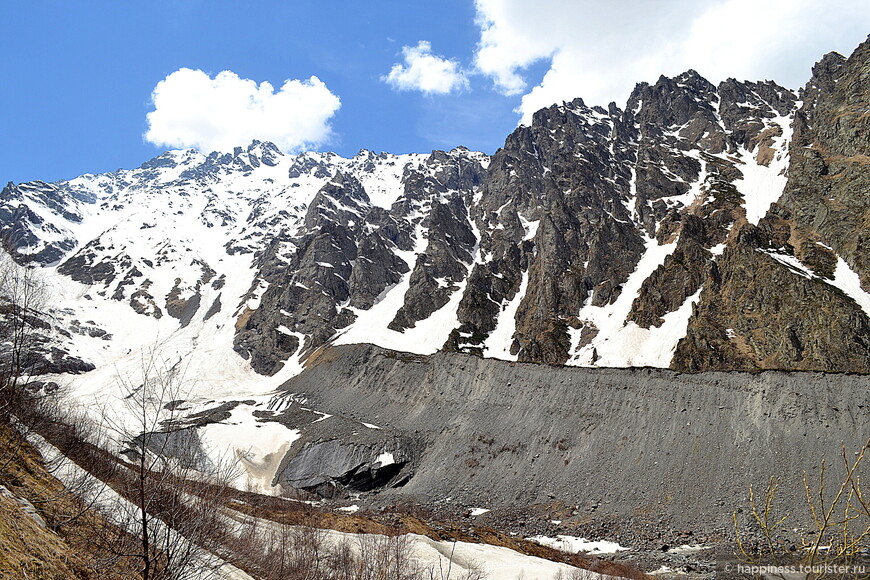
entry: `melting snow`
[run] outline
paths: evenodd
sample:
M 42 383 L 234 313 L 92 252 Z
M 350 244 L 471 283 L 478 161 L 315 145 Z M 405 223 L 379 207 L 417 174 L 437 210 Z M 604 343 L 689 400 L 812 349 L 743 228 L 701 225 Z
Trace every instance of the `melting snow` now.
M 579 569 L 566 564 L 523 554 L 505 547 L 465 542 L 438 541 L 418 534 L 406 534 L 410 550 L 409 556 L 425 569 L 432 569 L 437 578 L 440 572 L 445 575 L 449 567 L 451 578 L 464 578 L 474 571 L 481 571 L 488 580 L 515 580 L 520 577 L 529 580 L 553 580 L 555 576 L 569 577 L 570 573 Z M 334 547 L 346 542 L 354 550 L 358 550 L 362 540 L 367 539 L 375 541 L 385 540 L 385 536 L 373 534 L 356 534 L 331 530 L 322 530 L 325 546 Z M 271 530 L 279 530 L 279 523 L 255 518 L 257 529 L 265 533 Z M 583 571 L 583 578 L 604 580 L 611 577 Z M 356 505 L 338 509 L 350 513 Z
M 585 553 L 594 555 L 601 554 L 609 554 L 629 549 L 615 542 L 607 541 L 592 541 L 579 537 L 564 535 L 558 535 L 554 538 L 545 536 L 537 536 L 531 537 L 528 539 L 543 545 L 569 553 Z
M 591 342 L 582 348 L 578 348 L 581 336 L 581 329 L 569 329 L 572 356 L 565 364 L 575 366 L 596 366 L 617 367 L 640 366 L 668 367 L 677 344 L 685 335 L 692 308 L 699 298 L 701 289 L 686 299 L 679 309 L 664 315 L 664 322 L 660 327 L 642 328 L 633 322 L 626 322 L 633 302 L 638 295 L 643 282 L 654 272 L 675 249 L 676 243 L 660 245 L 653 239 L 647 238 L 646 243 L 647 249 L 633 272 L 623 286 L 620 294 L 614 303 L 599 307 L 591 306 L 591 295 L 578 315 L 580 320 L 594 325 L 598 332 Z
M 484 355 L 490 357 L 506 360 L 517 360 L 517 355 L 511 355 L 510 350 L 516 328 L 516 313 L 521 302 L 526 294 L 530 274 L 526 270 L 522 276 L 520 287 L 514 297 L 504 306 L 496 322 L 496 327 L 490 334 L 484 342 Z
M 779 126 L 782 130 L 782 135 L 773 139 L 774 156 L 767 167 L 757 163 L 757 157 L 761 148 L 757 147 L 754 153 L 744 150 L 740 152 L 740 157 L 746 160 L 745 164 L 738 167 L 744 176 L 740 179 L 734 180 L 734 184 L 744 197 L 747 220 L 755 226 L 765 216 L 771 204 L 779 200 L 787 181 L 785 173 L 789 163 L 788 148 L 792 135 L 791 118 L 782 116 L 766 121 L 766 127 Z
M 234 409 L 229 420 L 207 425 L 198 430 L 204 448 L 213 464 L 220 465 L 238 462 L 242 469 L 238 472 L 232 485 L 238 489 L 264 494 L 275 494 L 281 491 L 271 485 L 281 461 L 293 442 L 301 436 L 301 431 L 292 429 L 273 421 L 259 421 L 252 413 L 259 409 L 242 403 Z
M 709 249 L 711 253 L 715 256 L 721 256 L 725 249 L 727 244 L 726 243 L 722 243 L 714 246 Z
M 794 273 L 808 279 L 811 279 L 816 277 L 812 270 L 799 261 L 796 257 L 792 255 L 769 250 L 757 250 L 760 252 L 768 255 L 773 258 L 778 262 L 786 266 Z

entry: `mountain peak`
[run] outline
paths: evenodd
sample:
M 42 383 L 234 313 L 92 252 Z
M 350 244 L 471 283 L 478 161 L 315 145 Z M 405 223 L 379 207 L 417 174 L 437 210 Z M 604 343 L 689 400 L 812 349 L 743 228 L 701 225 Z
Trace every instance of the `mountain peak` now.
M 730 354 L 728 329 L 754 337 L 733 350 L 759 364 L 800 365 L 823 370 L 818 336 L 797 336 L 803 357 L 755 337 L 740 309 L 727 310 L 727 325 L 719 330 L 693 314 L 737 292 L 716 276 L 726 266 L 738 280 L 748 277 L 743 268 L 759 267 L 754 275 L 782 290 L 792 273 L 785 264 L 810 264 L 828 272 L 843 257 L 858 276 L 867 276 L 858 248 L 863 238 L 838 242 L 811 229 L 780 239 L 807 211 L 795 192 L 783 197 L 794 166 L 790 158 L 797 96 L 774 83 L 725 81 L 716 88 L 693 69 L 636 86 L 626 108 L 587 106 L 581 97 L 537 111 L 531 127 L 518 127 L 493 157 L 461 147 L 424 154 L 391 155 L 363 149 L 351 159 L 318 151 L 286 156 L 272 143 L 256 140 L 229 153 L 167 152 L 133 170 L 42 186 L 19 187 L 0 202 L 0 222 L 22 234 L 21 256 L 47 264 L 61 261 L 57 276 L 75 275 L 80 294 L 130 305 L 131 316 L 154 316 L 184 312 L 185 329 L 221 323 L 233 346 L 258 371 L 268 373 L 300 363 L 313 350 L 338 340 L 367 342 L 427 354 L 446 349 L 523 361 L 594 366 L 674 365 L 684 369 L 751 364 Z M 846 156 L 850 137 L 822 131 L 844 121 L 836 79 L 860 66 L 829 55 L 816 68 L 816 98 L 831 115 L 809 114 L 802 134 L 810 143 L 828 137 Z M 855 310 L 825 282 L 807 277 L 818 296 L 834 295 L 843 314 Z M 220 295 L 226 310 L 203 316 Z M 720 358 L 713 360 L 704 344 L 716 344 Z M 793 328 L 809 328 L 795 310 Z M 225 286 L 212 289 L 206 281 L 223 277 Z M 769 311 L 761 291 L 756 310 Z M 858 369 L 865 360 L 850 350 Z M 790 255 L 780 253 L 800 239 Z M 858 203 L 844 193 L 842 203 Z

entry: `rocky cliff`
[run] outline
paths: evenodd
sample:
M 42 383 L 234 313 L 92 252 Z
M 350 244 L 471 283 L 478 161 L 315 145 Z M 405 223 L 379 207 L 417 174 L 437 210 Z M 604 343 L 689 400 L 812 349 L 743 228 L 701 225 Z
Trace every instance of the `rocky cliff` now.
M 400 156 L 364 151 L 349 160 L 330 153 L 283 154 L 273 144 L 256 142 L 227 153 L 168 152 L 134 169 L 54 183 L 8 184 L 0 194 L 0 227 L 7 250 L 21 263 L 39 265 L 63 290 L 64 302 L 52 313 L 59 325 L 85 324 L 115 341 L 83 348 L 125 356 L 139 351 L 144 343 L 123 328 L 157 328 L 198 352 L 218 341 L 260 374 L 291 373 L 323 344 L 369 343 L 426 355 L 445 350 L 516 361 L 603 367 L 655 366 L 685 371 L 777 369 L 870 372 L 870 311 L 868 115 L 870 51 L 867 41 L 848 58 L 831 53 L 818 62 L 807 85 L 797 93 L 771 82 L 725 81 L 715 86 L 693 71 L 637 86 L 623 109 L 612 103 L 606 109 L 576 100 L 538 111 L 530 126 L 519 126 L 492 157 L 464 149 Z
M 870 42 L 863 43 L 848 60 L 835 53 L 827 55 L 814 67 L 812 78 L 801 93 L 802 104 L 796 113 L 787 182 L 781 197 L 757 225 L 746 224 L 735 231 L 735 242 L 725 249 L 715 274 L 702 292 L 685 338 L 678 347 L 672 366 L 681 370 L 779 368 L 866 372 L 870 369 L 870 330 L 865 292 L 870 286 L 867 194 L 870 184 Z

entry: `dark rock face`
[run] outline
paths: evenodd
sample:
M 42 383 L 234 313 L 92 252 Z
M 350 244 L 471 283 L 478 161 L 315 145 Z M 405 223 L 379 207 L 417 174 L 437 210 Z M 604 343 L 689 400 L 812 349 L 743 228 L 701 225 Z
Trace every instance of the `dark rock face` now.
M 645 280 L 638 296 L 634 302 L 628 319 L 643 328 L 657 327 L 661 326 L 665 315 L 678 309 L 712 274 L 713 264 L 712 254 L 697 238 L 687 232 L 688 228 L 684 225 L 683 232 L 673 253 L 666 258 L 663 264 L 656 269 L 650 277 Z M 700 220 L 695 219 L 694 223 L 701 225 Z
M 512 352 L 522 361 L 562 363 L 593 340 L 599 330 L 593 321 L 577 318 L 584 306 L 603 307 L 614 303 L 650 244 L 676 243 L 675 249 L 642 285 L 626 320 L 645 328 L 661 325 L 663 315 L 675 311 L 700 289 L 710 275 L 714 258 L 711 248 L 725 242 L 735 221 L 743 217 L 743 198 L 734 183 L 744 177 L 738 166 L 747 162 L 767 166 L 774 154 L 772 136 L 782 136 L 782 128 L 770 121 L 793 111 L 796 95 L 772 83 L 739 83 L 731 79 L 716 88 L 691 70 L 675 79 L 661 78 L 655 85 L 639 84 L 628 101 L 627 111 L 586 107 L 581 100 L 537 112 L 531 127 L 520 127 L 492 159 L 476 214 L 484 263 L 476 264 L 459 310 L 459 324 L 447 348 L 481 353 L 487 336 L 495 329 L 497 316 L 516 295 L 525 276 L 527 287 L 517 310 Z M 740 153 L 753 156 L 746 162 L 737 158 Z M 534 234 L 526 226 L 535 221 Z M 771 150 L 762 156 L 761 146 Z
M 116 275 L 115 266 L 109 261 L 99 261 L 93 248 L 100 250 L 105 249 L 94 242 L 90 242 L 74 256 L 63 263 L 57 270 L 61 273 L 67 275 L 74 280 L 90 286 L 100 282 L 108 284 L 114 281 Z
M 51 184 L 37 181 L 16 186 L 10 182 L 0 193 L 0 238 L 3 248 L 19 263 L 33 263 L 44 265 L 56 262 L 76 246 L 77 241 L 64 223 L 78 223 L 83 219 L 74 206 L 76 195 Z M 59 219 L 52 221 L 48 221 L 30 208 L 30 204 L 45 207 Z
M 140 315 L 177 320 L 181 329 L 207 320 L 235 326 L 234 347 L 259 373 L 274 374 L 287 365 L 301 363 L 326 344 L 346 341 L 403 343 L 403 335 L 417 352 L 454 351 L 521 361 L 589 366 L 670 366 L 679 370 L 779 368 L 870 372 L 864 299 L 844 286 L 845 276 L 857 275 L 865 292 L 870 288 L 870 215 L 865 193 L 870 189 L 870 80 L 870 50 L 866 41 L 848 59 L 833 53 L 822 58 L 799 95 L 772 82 L 725 81 L 715 86 L 693 71 L 636 86 L 624 108 L 589 106 L 580 98 L 537 111 L 530 126 L 519 126 L 491 158 L 460 148 L 424 156 L 392 156 L 363 151 L 350 160 L 319 152 L 287 157 L 272 144 L 259 142 L 224 153 L 168 152 L 132 170 L 58 183 L 9 184 L 0 195 L 0 233 L 9 252 L 21 263 L 58 264 L 56 271 L 92 288 L 95 296 L 127 304 Z M 89 231 L 75 226 L 95 213 L 125 212 L 126 219 L 91 239 L 78 240 L 72 232 Z M 191 255 L 192 238 L 160 234 L 177 222 L 210 228 L 199 236 L 219 242 Z M 132 212 L 146 198 L 155 215 Z
M 506 303 L 517 295 L 523 275 L 528 277 L 527 290 L 518 307 L 512 352 L 522 360 L 561 363 L 568 358 L 567 318 L 576 314 L 590 294 L 594 304 L 607 304 L 638 260 L 643 245 L 624 204 L 629 198 L 631 174 L 627 164 L 631 157 L 620 138 L 630 139 L 631 132 L 618 110 L 589 109 L 581 100 L 537 112 L 532 127 L 522 127 L 512 134 L 491 161 L 476 219 L 482 234 L 480 250 L 483 261 L 476 265 L 459 310 L 460 327 L 453 343 L 460 349 L 458 336 L 466 335 L 461 350 L 480 349 L 484 338 L 496 327 L 496 318 Z
M 280 368 L 280 360 L 286 359 L 302 346 L 297 335 L 279 330 L 285 328 L 312 335 L 311 349 L 318 346 L 334 334 L 334 325 L 329 324 L 340 316 L 337 303 L 348 301 L 350 290 L 348 284 L 353 261 L 358 259 L 355 238 L 363 224 L 363 209 L 369 200 L 359 182 L 352 177 L 339 174 L 322 188 L 308 208 L 304 223 L 304 233 L 292 243 L 296 249 L 285 269 L 276 253 L 281 245 L 273 243 L 261 259 L 265 271 L 275 273 L 267 278 L 270 285 L 261 298 L 260 306 L 249 318 L 236 337 L 236 349 L 250 355 L 253 368 L 270 375 Z
M 51 317 L 39 312 L 30 310 L 25 311 L 0 299 L 0 336 L 5 337 L 0 347 L 0 369 L 16 369 L 16 373 L 24 380 L 38 376 L 50 374 L 78 374 L 93 370 L 95 365 L 68 353 L 70 336 L 66 329 L 59 327 Z M 100 329 L 92 329 L 98 334 Z
M 176 278 L 173 286 L 166 298 L 166 308 L 169 315 L 179 320 L 182 328 L 188 326 L 199 309 L 201 300 L 201 289 L 212 280 L 216 273 L 207 264 L 201 261 L 195 261 L 194 264 L 200 267 L 202 274 L 193 288 L 187 288 L 181 278 Z M 219 295 L 215 301 L 219 310 Z
M 481 185 L 483 172 L 479 162 L 456 155 L 452 157 L 443 152 L 434 152 L 427 162 L 427 171 L 418 173 L 405 182 L 406 201 L 394 208 L 407 217 L 422 212 L 427 216 L 419 223 L 426 236 L 426 249 L 418 256 L 410 277 L 410 285 L 405 297 L 405 302 L 389 325 L 390 329 L 400 331 L 414 326 L 444 306 L 466 277 L 475 257 L 474 252 L 478 240 L 468 211 L 472 203 L 471 194 Z
M 259 307 L 239 327 L 235 349 L 250 359 L 253 367 L 264 374 L 276 373 L 293 353 L 307 355 L 333 338 L 336 332 L 355 321 L 355 310 L 371 308 L 384 291 L 396 285 L 410 271 L 410 286 L 390 328 L 401 330 L 412 326 L 445 304 L 466 276 L 477 240 L 468 217 L 468 206 L 484 172 L 479 161 L 460 148 L 449 153 L 435 152 L 418 168 L 404 175 L 404 193 L 389 210 L 373 205 L 361 183 L 351 175 L 338 173 L 321 188 L 307 209 L 302 228 L 293 238 L 277 236 L 257 260 L 267 288 L 262 294 Z M 401 256 L 412 255 L 416 245 L 426 242 L 426 249 L 411 262 Z M 281 254 L 287 245 L 293 248 L 289 256 Z
M 870 290 L 870 223 L 868 217 L 867 193 L 870 189 L 870 46 L 869 39 L 859 47 L 848 60 L 835 53 L 827 55 L 813 70 L 813 77 L 803 91 L 805 102 L 798 112 L 788 184 L 780 203 L 793 213 L 796 227 L 802 236 L 827 244 L 859 274 L 864 290 Z
M 749 226 L 744 229 L 734 248 L 726 250 L 722 260 L 718 261 L 689 324 L 689 333 L 678 345 L 672 365 L 681 371 L 722 370 L 790 369 L 859 372 L 870 373 L 870 321 L 864 311 L 850 298 L 819 278 L 808 278 L 791 271 L 769 253 L 762 233 Z
M 359 492 L 369 491 L 386 486 L 398 475 L 409 460 L 407 453 L 399 440 L 389 441 L 382 445 L 363 445 L 345 442 L 336 438 L 307 444 L 290 458 L 279 474 L 278 481 L 284 485 L 310 492 L 322 497 L 337 497 L 347 490 Z
M 749 224 L 735 226 L 734 241 L 719 260 L 690 321 L 687 335 L 677 347 L 672 367 L 685 371 L 772 368 L 870 373 L 870 320 L 866 311 L 833 284 L 839 255 L 858 276 L 864 289 L 870 288 L 870 264 L 862 240 L 868 237 L 866 191 L 870 190 L 870 145 L 867 116 L 870 105 L 870 41 L 866 41 L 848 60 L 835 53 L 828 54 L 813 68 L 813 77 L 800 94 L 805 102 L 796 114 L 787 183 L 781 198 L 756 228 Z M 790 269 L 784 262 L 800 263 L 806 271 Z

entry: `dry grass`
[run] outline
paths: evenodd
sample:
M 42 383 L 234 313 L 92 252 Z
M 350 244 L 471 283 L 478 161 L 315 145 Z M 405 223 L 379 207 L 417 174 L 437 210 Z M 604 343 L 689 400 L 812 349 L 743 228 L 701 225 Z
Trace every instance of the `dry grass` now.
M 0 579 L 17 580 L 22 578 L 41 579 L 75 579 L 88 577 L 87 570 L 84 564 L 74 553 L 63 539 L 42 527 L 22 511 L 21 507 L 12 499 L 0 496 Z
M 255 311 L 246 307 L 238 317 L 235 324 L 235 328 L 237 331 L 243 329 L 248 322 Z
M 523 554 L 558 562 L 562 562 L 597 573 L 639 580 L 647 580 L 651 578 L 634 567 L 602 559 L 589 558 L 579 554 L 570 554 L 485 527 L 469 527 L 466 522 L 454 522 L 420 510 L 416 513 L 406 505 L 392 511 L 374 513 L 340 514 L 321 510 L 303 503 L 245 493 L 240 493 L 230 505 L 234 509 L 246 515 L 290 526 L 302 526 L 315 529 L 328 529 L 349 533 L 394 536 L 410 533 L 428 537 L 434 540 L 478 543 L 508 548 Z
M 65 490 L 64 486 L 46 470 L 37 451 L 28 442 L 22 442 L 0 471 L 0 480 L 12 493 L 33 503 L 49 527 L 43 528 L 22 511 L 17 502 L 8 498 L 0 498 L 0 579 L 88 579 L 127 580 L 139 576 L 134 563 L 100 550 L 91 541 L 95 533 L 113 527 L 96 511 L 88 508 L 76 497 Z M 0 425 L 0 431 L 5 439 L 18 437 L 8 425 Z
M 335 359 L 336 355 L 325 345 L 316 348 L 308 357 L 306 357 L 303 364 L 306 369 L 314 367 L 322 363 L 329 362 Z
M 851 156 L 839 155 L 830 155 L 823 158 L 827 165 L 845 165 L 852 166 L 850 165 L 866 166 L 870 165 L 870 156 L 860 154 Z

